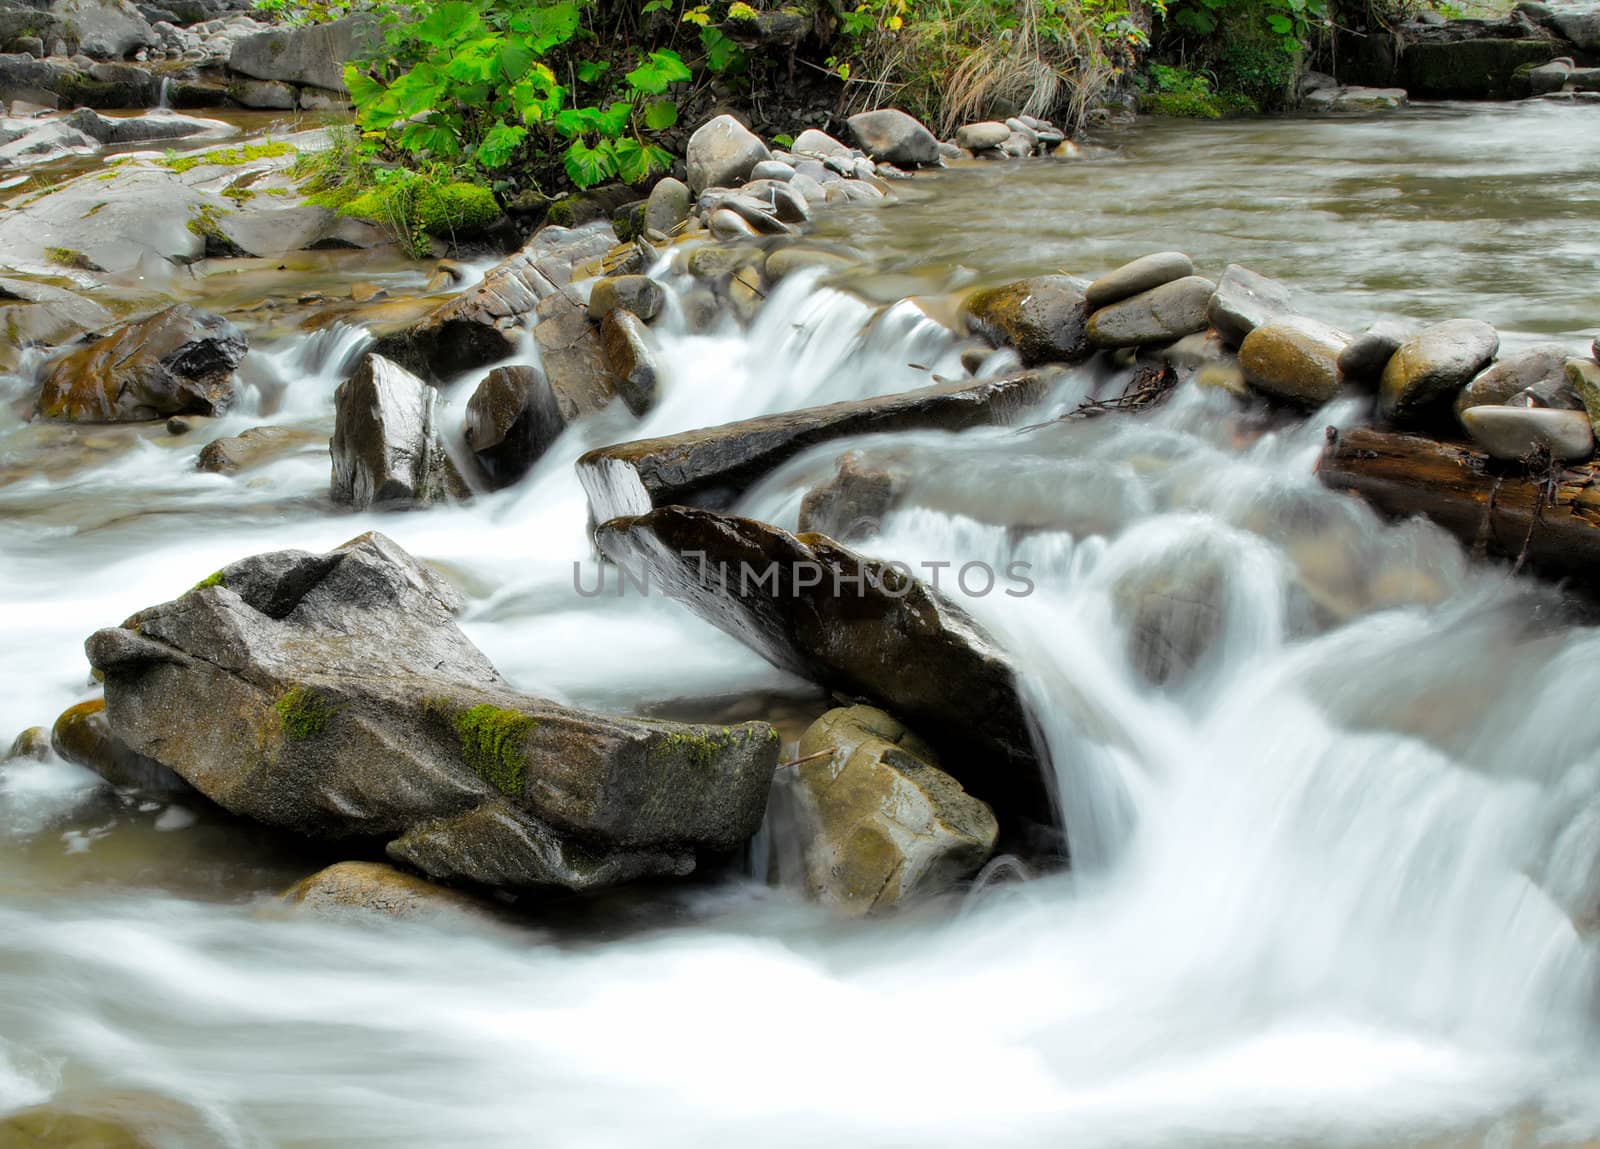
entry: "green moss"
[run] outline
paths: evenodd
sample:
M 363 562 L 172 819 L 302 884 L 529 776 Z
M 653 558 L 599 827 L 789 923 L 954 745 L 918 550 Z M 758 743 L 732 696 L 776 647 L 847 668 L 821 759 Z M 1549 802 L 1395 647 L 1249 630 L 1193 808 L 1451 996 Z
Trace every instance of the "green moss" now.
M 346 216 L 368 220 L 385 227 L 395 234 L 414 257 L 423 257 L 430 251 L 429 236 L 460 237 L 480 233 L 500 217 L 499 207 L 490 188 L 463 182 L 447 182 L 422 174 L 408 172 L 395 175 L 383 183 L 357 192 L 348 185 L 311 194 L 310 201 L 336 210 Z
M 73 249 L 62 247 L 49 247 L 45 249 L 45 257 L 50 263 L 67 268 L 83 269 L 88 262 L 83 254 Z
M 664 735 L 657 744 L 657 754 L 668 757 L 681 758 L 697 769 L 708 770 L 715 766 L 726 752 L 743 744 L 757 741 L 776 740 L 777 732 L 769 727 L 764 734 L 759 727 L 749 727 L 738 730 L 725 727 L 704 733 L 673 732 Z
M 181 174 L 201 165 L 232 166 L 293 154 L 295 149 L 287 143 L 269 141 L 261 144 L 253 144 L 201 153 L 169 156 L 161 162 L 168 168 Z
M 332 707 L 311 688 L 297 686 L 290 689 L 277 700 L 274 707 L 280 717 L 286 738 L 292 742 L 304 741 L 322 733 L 333 713 Z
M 219 211 L 210 205 L 197 206 L 186 226 L 191 233 L 202 238 L 221 239 L 223 234 L 218 221 Z
M 568 196 L 550 204 L 545 222 L 550 225 L 565 227 L 573 227 L 576 221 L 575 197 Z
M 223 570 L 218 570 L 196 584 L 193 589 L 197 590 L 210 587 L 225 586 L 225 576 Z
M 537 721 L 517 711 L 482 704 L 455 714 L 452 720 L 466 764 L 485 781 L 507 795 L 516 796 L 522 793 L 526 775 L 526 738 L 537 727 Z

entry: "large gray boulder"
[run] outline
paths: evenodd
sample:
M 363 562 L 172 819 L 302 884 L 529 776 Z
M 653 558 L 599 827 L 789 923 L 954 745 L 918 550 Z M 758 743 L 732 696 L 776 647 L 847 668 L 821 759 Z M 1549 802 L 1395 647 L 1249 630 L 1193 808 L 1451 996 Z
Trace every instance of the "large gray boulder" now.
M 335 428 L 329 447 L 332 460 L 331 496 L 335 502 L 356 508 L 425 506 L 449 496 L 453 487 L 452 468 L 435 424 L 436 391 L 405 369 L 377 355 L 367 355 L 354 375 L 335 390 Z
M 833 690 L 872 701 L 913 726 L 938 750 L 945 767 L 969 793 L 991 805 L 1011 839 L 1048 839 L 1057 822 L 1046 765 L 1035 748 L 1016 672 L 1008 657 L 968 614 L 899 566 L 868 558 L 821 535 L 795 536 L 768 524 L 683 506 L 665 506 L 641 517 L 616 519 L 597 528 L 596 541 L 603 552 L 637 576 L 643 572 L 702 617 L 746 643 L 771 662 Z
M 1552 21 L 1561 36 L 1586 52 L 1600 52 L 1600 12 L 1579 10 L 1558 12 L 1553 17 Z
M 709 187 L 729 187 L 738 185 L 748 179 L 756 164 L 772 157 L 770 151 L 761 139 L 731 115 L 725 114 L 716 117 L 704 124 L 691 135 L 687 148 L 686 159 L 689 189 L 694 196 L 698 196 Z
M 513 691 L 453 622 L 458 600 L 450 587 L 382 535 L 368 534 L 325 554 L 276 551 L 230 564 L 175 601 L 141 611 L 120 627 L 99 631 L 86 643 L 91 663 L 104 674 L 110 730 L 130 749 L 168 767 L 228 811 L 308 838 L 384 840 L 392 857 L 434 878 L 518 888 L 554 885 L 583 890 L 646 874 L 685 874 L 701 851 L 728 852 L 744 843 L 760 825 L 780 745 L 775 730 L 762 723 L 709 727 L 583 713 Z
M 373 49 L 379 35 L 375 19 L 367 15 L 353 15 L 329 23 L 274 29 L 245 37 L 235 44 L 228 62 L 229 71 L 259 79 L 283 81 L 340 92 L 345 92 L 344 67 L 348 61 Z
M 850 116 L 848 124 L 860 147 L 875 160 L 892 164 L 898 167 L 913 167 L 937 164 L 940 159 L 939 142 L 932 132 L 912 116 L 897 109 L 880 109 Z
M 50 6 L 50 14 L 75 31 L 80 52 L 95 59 L 118 60 L 128 57 L 140 49 L 158 47 L 161 41 L 139 10 L 127 0 L 55 0 Z
M 119 422 L 148 420 L 183 414 L 217 414 L 228 408 L 234 396 L 234 372 L 247 351 L 247 341 L 241 331 L 227 320 L 184 304 L 172 306 L 142 321 L 125 324 L 104 337 L 59 359 L 47 377 L 36 407 L 40 417 L 81 422 Z
M 873 707 L 855 706 L 828 711 L 807 729 L 797 749 L 802 762 L 793 772 L 790 786 L 804 882 L 810 897 L 844 912 L 857 915 L 890 910 L 940 892 L 974 875 L 993 852 L 999 828 L 990 807 L 967 794 L 953 777 L 938 768 L 935 752 L 890 715 Z
M 1427 327 L 1404 342 L 1387 363 L 1379 384 L 1379 412 L 1388 420 L 1403 422 L 1418 419 L 1442 401 L 1453 401 L 1457 392 L 1492 361 L 1499 348 L 1499 336 L 1491 325 L 1475 320 L 1450 320 Z
M 963 302 L 959 314 L 967 327 L 998 345 L 1014 348 L 1025 368 L 1050 362 L 1075 363 L 1087 359 L 1095 351 L 1087 333 L 1089 307 L 1082 284 L 1065 274 L 1030 278 L 973 292 Z

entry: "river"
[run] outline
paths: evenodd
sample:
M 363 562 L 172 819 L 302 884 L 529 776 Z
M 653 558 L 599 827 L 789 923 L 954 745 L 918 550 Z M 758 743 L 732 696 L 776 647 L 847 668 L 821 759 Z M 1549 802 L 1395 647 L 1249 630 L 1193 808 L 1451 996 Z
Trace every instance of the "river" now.
M 1154 414 L 853 444 L 909 474 L 911 494 L 864 549 L 890 559 L 1033 563 L 1034 595 L 962 600 L 1018 657 L 1060 780 L 1073 872 L 994 882 L 894 919 L 849 925 L 750 877 L 644 900 L 619 896 L 521 931 L 286 920 L 269 900 L 320 860 L 204 810 L 116 798 L 64 763 L 0 766 L 0 1113 L 48 1101 L 125 1120 L 161 1148 L 289 1149 L 765 1145 L 1578 1145 L 1600 1132 L 1600 711 L 1588 696 L 1600 642 L 1582 603 L 1478 561 L 1426 524 L 1386 524 L 1313 476 L 1324 427 L 1360 417 L 1345 400 L 1292 427 L 1261 424 L 1218 396 L 1184 392 Z M 1155 249 L 1187 250 L 1205 275 L 1236 261 L 1289 282 L 1308 313 L 1356 330 L 1378 316 L 1485 318 L 1511 347 L 1551 338 L 1583 350 L 1600 318 L 1600 163 L 1592 105 L 1422 106 L 1380 118 L 1145 124 L 1100 138 L 1076 161 L 981 165 L 914 180 L 893 204 L 831 209 L 816 230 L 868 255 L 840 290 L 792 275 L 750 326 L 693 335 L 672 315 L 663 324 L 664 399 L 637 427 L 604 415 L 568 433 L 520 486 L 461 507 L 382 516 L 334 512 L 322 442 L 237 479 L 193 471 L 204 442 L 263 422 L 330 431 L 332 391 L 362 335 L 254 331 L 240 408 L 187 436 L 115 429 L 57 439 L 6 415 L 0 438 L 0 735 L 43 722 L 92 693 L 82 639 L 250 552 L 325 548 L 377 528 L 449 574 L 467 596 L 463 627 L 520 689 L 612 711 L 772 718 L 792 740 L 826 700 L 665 598 L 580 598 L 573 565 L 592 561 L 573 461 L 590 446 L 924 384 L 957 371 L 958 341 L 910 301 L 1044 270 L 1093 274 Z M 1218 621 L 1186 674 L 1154 687 L 1133 669 L 1127 590 L 1154 573 L 1206 592 Z M 800 491 L 831 470 L 838 446 L 794 462 L 748 495 L 740 509 L 792 528 Z M 1059 386 L 1052 411 L 1067 412 L 1100 382 L 1079 371 Z M 479 372 L 445 390 L 456 421 Z M 398 288 L 421 282 L 414 269 L 370 270 Z

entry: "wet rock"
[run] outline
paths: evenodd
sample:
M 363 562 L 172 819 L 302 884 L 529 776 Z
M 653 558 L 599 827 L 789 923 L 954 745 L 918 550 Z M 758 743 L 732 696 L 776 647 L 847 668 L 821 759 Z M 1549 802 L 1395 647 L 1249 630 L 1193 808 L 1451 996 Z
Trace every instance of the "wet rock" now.
M 1552 458 L 1561 461 L 1585 460 L 1593 453 L 1594 439 L 1588 416 L 1582 411 L 1527 407 L 1477 406 L 1460 412 L 1461 423 L 1473 441 L 1496 459 L 1517 460 L 1529 457 L 1539 448 L 1548 450 Z
M 1010 423 L 1045 395 L 1048 385 L 1039 374 L 1021 373 L 1001 378 L 955 385 L 939 385 L 899 395 L 853 401 L 753 418 L 716 427 L 599 448 L 579 458 L 578 469 L 597 524 L 618 516 L 643 514 L 655 506 L 677 504 L 726 509 L 756 480 L 811 446 L 853 435 L 917 429 L 958 430 L 973 426 Z
M 1306 110 L 1316 112 L 1351 113 L 1388 110 L 1407 106 L 1409 94 L 1402 88 L 1378 88 L 1353 86 L 1319 90 L 1308 95 L 1305 101 Z
M 1402 422 L 1420 417 L 1438 402 L 1449 400 L 1494 358 L 1499 346 L 1499 337 L 1492 326 L 1475 320 L 1452 320 L 1427 327 L 1404 342 L 1387 364 L 1379 385 L 1379 412 L 1386 419 Z
M 1505 404 L 1520 392 L 1534 387 L 1546 392 L 1544 406 L 1578 406 L 1575 398 L 1569 403 L 1562 403 L 1553 388 L 1566 389 L 1565 375 L 1566 349 L 1558 345 L 1542 345 L 1511 354 L 1489 365 L 1471 379 L 1455 398 L 1454 409 L 1458 417 L 1465 410 L 1476 406 Z
M 150 115 L 134 117 L 107 117 L 89 108 L 78 108 L 61 121 L 104 145 L 120 145 L 190 137 L 198 135 L 230 135 L 235 129 L 222 122 L 172 114 Z
M 330 492 L 333 501 L 356 509 L 425 506 L 447 497 L 457 482 L 435 426 L 436 391 L 403 368 L 375 354 L 366 357 L 354 375 L 335 390 L 335 428 L 330 444 L 333 468 Z
M 158 1149 L 155 1143 L 146 1139 L 127 1126 L 92 1116 L 71 1113 L 52 1106 L 39 1106 L 0 1117 L 0 1143 L 8 1149 Z
M 15 369 L 22 350 L 39 345 L 55 346 L 64 344 L 88 331 L 101 329 L 113 323 L 113 314 L 98 303 L 65 289 L 24 280 L 0 278 L 0 368 Z
M 376 917 L 412 921 L 433 921 L 462 918 L 492 920 L 491 908 L 480 900 L 430 882 L 383 863 L 350 861 L 334 864 L 298 882 L 281 896 L 284 905 L 319 917 L 344 918 Z
M 229 86 L 228 95 L 243 107 L 261 110 L 293 110 L 297 104 L 297 89 L 293 85 L 282 80 L 237 80 Z
M 486 366 L 512 356 L 523 337 L 523 324 L 541 302 L 571 282 L 575 265 L 585 260 L 605 255 L 617 242 L 609 223 L 601 221 L 575 229 L 545 226 L 518 252 L 489 271 L 478 285 L 439 304 L 420 320 L 378 332 L 373 350 L 428 379 L 442 381 L 470 368 Z
M 1309 319 L 1293 318 L 1270 321 L 1252 330 L 1240 346 L 1239 361 L 1246 381 L 1259 390 L 1274 397 L 1310 406 L 1319 406 L 1337 395 L 1342 381 L 1338 365 L 1339 357 L 1347 345 L 1347 337 L 1331 327 Z
M 212 414 L 224 411 L 233 399 L 233 373 L 247 350 L 246 338 L 231 322 L 185 305 L 176 305 L 140 322 L 127 324 L 59 361 L 47 377 L 37 406 L 40 417 L 85 422 L 120 422 L 162 418 L 177 414 Z
M 1564 361 L 1564 372 L 1566 385 L 1579 400 L 1589 415 L 1593 426 L 1600 429 L 1600 361 L 1570 358 Z
M 228 63 L 229 71 L 263 80 L 274 80 L 316 87 L 342 93 L 345 89 L 343 69 L 346 63 L 378 47 L 381 39 L 376 20 L 367 15 L 354 15 L 327 23 L 287 28 L 280 27 L 245 37 L 234 44 Z
M 106 705 L 104 698 L 96 698 L 69 708 L 56 721 L 50 735 L 50 746 L 58 757 L 94 771 L 114 787 L 153 793 L 184 793 L 190 791 L 188 785 L 161 764 L 133 751 L 112 732 L 105 713 Z
M 902 167 L 913 167 L 937 164 L 940 159 L 938 140 L 928 129 L 913 117 L 897 109 L 882 109 L 852 115 L 847 122 L 859 145 L 872 159 Z
M 1409 40 L 1398 59 L 1393 81 L 1416 99 L 1502 99 L 1516 95 L 1516 75 L 1520 67 L 1541 65 L 1561 54 L 1553 40 L 1542 38 L 1486 36 L 1470 39 Z
M 1087 359 L 1094 351 L 1087 332 L 1089 309 L 1082 287 L 1073 278 L 1058 275 L 1032 278 L 974 292 L 962 303 L 961 314 L 968 328 L 998 344 L 1016 349 L 1023 365 L 1030 367 L 1049 362 L 1077 363 Z
M 707 222 L 713 238 L 720 240 L 731 240 L 757 236 L 759 233 L 756 227 L 742 216 L 728 208 L 720 207 L 712 212 Z
M 775 730 L 760 723 L 713 727 L 594 715 L 516 693 L 456 627 L 454 591 L 388 539 L 369 533 L 329 553 L 277 552 L 234 562 L 181 599 L 136 613 L 123 627 L 98 631 L 87 644 L 91 662 L 104 673 L 110 727 L 130 748 L 161 760 L 228 811 L 310 838 L 387 840 L 393 856 L 433 878 L 520 887 L 553 884 L 582 889 L 613 882 L 628 862 L 644 873 L 669 858 L 674 874 L 699 851 L 729 851 L 748 840 L 762 820 L 779 746 Z
M 1362 383 L 1375 383 L 1380 377 L 1389 360 L 1408 335 L 1404 325 L 1388 321 L 1379 321 L 1351 340 L 1339 357 L 1338 369 L 1347 381 Z
M 1100 308 L 1090 315 L 1087 326 L 1088 338 L 1098 346 L 1112 348 L 1167 342 L 1204 329 L 1208 326 L 1207 309 L 1217 285 L 1197 275 L 1171 281 Z
M 994 121 L 987 121 L 965 125 L 957 130 L 955 141 L 958 146 L 976 152 L 998 149 L 1011 136 L 1011 130 L 1005 123 Z
M 1531 69 L 1526 75 L 1532 94 L 1537 96 L 1559 91 L 1564 88 L 1575 67 L 1570 59 L 1558 59 Z
M 771 153 L 762 140 L 731 115 L 724 114 L 710 120 L 695 131 L 689 140 L 686 156 L 689 189 L 696 197 L 708 187 L 734 187 L 748 179 L 756 164 L 771 158 Z
M 1220 279 L 1208 309 L 1208 320 L 1233 346 L 1240 346 L 1251 331 L 1262 324 L 1289 314 L 1290 298 L 1288 289 L 1281 283 L 1236 264 L 1229 264 Z
M 216 439 L 202 448 L 197 459 L 196 469 L 203 472 L 231 475 L 261 467 L 321 442 L 320 435 L 298 428 L 282 426 L 262 426 L 249 429 L 239 435 Z
M 767 257 L 764 264 L 766 278 L 774 283 L 780 282 L 791 273 L 808 268 L 819 267 L 831 273 L 844 270 L 855 265 L 852 260 L 837 253 L 796 246 L 788 246 L 772 251 Z
M 890 715 L 872 707 L 856 706 L 828 711 L 805 732 L 799 744 L 800 757 L 829 752 L 830 756 L 796 766 L 791 789 L 807 890 L 812 898 L 845 912 L 859 915 L 890 910 L 942 891 L 974 875 L 992 853 L 999 829 L 990 807 L 967 794 L 956 780 L 938 768 L 932 751 Z
M 608 312 L 601 324 L 600 338 L 607 365 L 616 390 L 634 415 L 642 416 L 654 405 L 659 375 L 654 342 L 644 322 L 631 311 L 619 308 Z
M 775 180 L 783 182 L 787 182 L 792 179 L 795 173 L 794 168 L 789 164 L 776 159 L 770 159 L 759 162 L 752 170 L 750 180 Z
M 669 235 L 687 219 L 693 197 L 687 185 L 669 176 L 659 181 L 651 191 L 647 201 L 645 218 L 646 228 Z
M 615 395 L 615 382 L 611 376 L 596 326 L 591 322 L 584 306 L 564 293 L 557 293 L 541 301 L 535 309 L 536 322 L 533 334 L 549 384 L 563 410 L 571 412 L 568 421 L 603 409 Z
M 487 374 L 468 402 L 464 425 L 464 439 L 492 487 L 505 487 L 519 480 L 569 424 L 540 369 L 526 365 L 496 368 Z
M 896 567 L 860 555 L 819 534 L 796 537 L 768 524 L 683 506 L 668 506 L 636 518 L 614 520 L 599 527 L 595 538 L 605 554 L 635 570 L 644 567 L 676 598 L 774 663 L 830 688 L 873 701 L 919 729 L 939 751 L 947 768 L 969 793 L 990 804 L 1011 832 L 1054 824 L 1053 808 L 1013 669 L 1006 656 L 965 612 Z
M 857 452 L 848 452 L 839 458 L 836 473 L 829 481 L 810 490 L 802 499 L 798 520 L 799 531 L 803 534 L 816 533 L 826 535 L 840 542 L 852 543 L 878 534 L 883 518 L 894 506 L 900 496 L 902 484 L 888 469 L 867 464 Z
M 655 318 L 665 305 L 665 294 L 660 284 L 645 275 L 627 275 L 604 278 L 594 284 L 588 303 L 588 314 L 591 321 L 598 323 L 615 309 L 625 309 L 647 322 Z
M 1149 254 L 1122 266 L 1090 283 L 1086 291 L 1086 297 L 1091 308 L 1098 309 L 1170 282 L 1194 275 L 1194 266 L 1189 257 L 1181 252 L 1170 251 Z
M 1170 552 L 1123 572 L 1111 588 L 1111 598 L 1124 622 L 1129 662 L 1146 681 L 1157 686 L 1182 683 L 1207 657 L 1224 628 L 1228 566 L 1221 556 L 1201 548 L 1180 552 Z
M 0 761 L 17 761 L 22 760 L 47 761 L 52 755 L 51 732 L 42 725 L 25 729 L 13 740 L 5 756 Z

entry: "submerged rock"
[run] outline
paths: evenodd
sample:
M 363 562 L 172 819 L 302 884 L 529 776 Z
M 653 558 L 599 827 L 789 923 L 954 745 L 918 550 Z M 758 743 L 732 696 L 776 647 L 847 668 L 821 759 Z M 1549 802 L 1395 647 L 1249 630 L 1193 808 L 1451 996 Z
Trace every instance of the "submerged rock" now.
M 644 570 L 697 614 L 746 643 L 770 661 L 829 688 L 873 701 L 914 725 L 938 748 L 949 770 L 970 793 L 990 804 L 1013 835 L 1055 825 L 1054 807 L 1014 670 L 1007 656 L 963 610 L 895 565 L 867 558 L 821 535 L 796 536 L 765 523 L 682 506 L 668 506 L 639 517 L 613 520 L 597 529 L 596 540 L 603 552 L 632 571 Z
M 321 443 L 320 435 L 299 428 L 280 426 L 262 426 L 249 429 L 238 435 L 213 440 L 200 450 L 195 469 L 205 472 L 230 475 L 257 468 L 304 449 L 313 443 Z
M 53 752 L 51 735 L 51 731 L 41 726 L 26 728 L 15 737 L 2 761 L 32 760 L 43 761 L 48 760 Z
M 578 470 L 597 524 L 618 516 L 643 514 L 656 506 L 675 503 L 718 509 L 728 508 L 755 481 L 812 445 L 858 434 L 917 429 L 958 430 L 973 426 L 1008 423 L 1043 397 L 1048 387 L 1041 375 L 1026 373 L 958 385 L 939 385 L 898 395 L 845 402 L 765 416 L 659 438 L 608 446 L 588 452 L 578 460 Z
M 25 280 L 0 278 L 0 333 L 4 334 L 0 347 L 0 369 L 12 369 L 17 366 L 20 353 L 27 348 L 42 345 L 60 345 L 88 331 L 104 329 L 115 321 L 112 313 L 101 305 L 73 292 L 57 287 Z
M 157 1145 L 126 1125 L 96 1117 L 68 1112 L 53 1106 L 39 1106 L 0 1117 L 0 1143 L 8 1149 L 158 1149 Z
M 437 395 L 433 388 L 397 365 L 377 355 L 367 355 L 355 374 L 335 389 L 335 429 L 330 443 L 333 471 L 330 492 L 335 502 L 356 508 L 425 506 L 446 497 L 459 484 L 435 426 L 434 411 Z
M 583 305 L 564 292 L 559 292 L 541 301 L 534 312 L 538 320 L 533 330 L 545 376 L 567 422 L 604 409 L 615 395 L 615 382 L 611 375 L 602 346 L 599 332 Z
M 621 308 L 628 310 L 640 319 L 648 322 L 656 317 L 665 305 L 665 292 L 659 283 L 645 275 L 620 275 L 601 279 L 593 285 L 588 304 L 588 317 L 592 322 L 599 323 L 614 310 Z
M 298 882 L 281 896 L 283 904 L 303 912 L 331 918 L 370 917 L 415 921 L 433 921 L 456 918 L 490 918 L 490 906 L 474 897 L 440 886 L 384 863 L 351 861 L 334 864 Z
M 1101 308 L 1172 281 L 1194 275 L 1193 261 L 1183 252 L 1169 251 L 1153 253 L 1132 261 L 1090 283 L 1086 291 L 1086 297 L 1091 308 Z
M 1474 320 L 1451 320 L 1430 326 L 1405 341 L 1388 362 L 1379 385 L 1379 412 L 1384 418 L 1398 422 L 1417 419 L 1441 401 L 1454 398 L 1455 393 L 1492 361 L 1499 347 L 1499 338 L 1492 325 Z
M 232 563 L 179 599 L 135 614 L 123 627 L 98 631 L 87 643 L 90 660 L 105 675 L 107 716 L 117 739 L 175 771 L 232 813 L 314 839 L 384 839 L 393 856 L 434 878 L 519 887 L 555 884 L 581 890 L 645 873 L 683 873 L 701 850 L 728 851 L 740 846 L 760 825 L 778 751 L 777 733 L 763 723 L 710 727 L 588 714 L 515 692 L 456 627 L 454 591 L 388 539 L 369 533 L 329 553 L 273 552 Z
M 1110 304 L 1093 312 L 1088 321 L 1087 335 L 1099 347 L 1112 348 L 1169 342 L 1183 336 L 1205 330 L 1208 324 L 1207 309 L 1216 287 L 1212 281 L 1198 276 L 1190 276 L 1168 282 Z
M 50 746 L 58 757 L 94 771 L 114 787 L 156 793 L 187 793 L 190 788 L 170 770 L 159 763 L 133 751 L 112 733 L 105 714 L 106 704 L 102 697 L 74 705 L 59 716 L 50 734 Z
M 230 321 L 181 303 L 142 321 L 126 324 L 96 342 L 61 359 L 47 377 L 37 406 L 40 417 L 85 422 L 115 422 L 149 420 L 182 414 L 216 414 L 228 408 L 234 396 L 234 372 L 248 349 L 244 335 Z
M 1095 350 L 1088 337 L 1089 306 L 1082 286 L 1070 277 L 1058 275 L 1032 278 L 974 292 L 962 303 L 961 314 L 969 328 L 997 344 L 1015 349 L 1025 367 L 1051 362 L 1076 363 L 1087 359 Z
M 827 757 L 796 766 L 791 788 L 806 887 L 812 898 L 854 915 L 885 911 L 942 891 L 976 873 L 993 851 L 999 828 L 990 807 L 967 794 L 955 779 L 938 768 L 933 751 L 887 713 L 868 706 L 855 706 L 828 711 L 805 732 L 798 747 L 801 758 L 831 751 Z
M 858 452 L 847 452 L 838 459 L 836 473 L 829 481 L 808 491 L 801 501 L 798 522 L 800 532 L 824 534 L 840 542 L 851 543 L 878 533 L 884 516 L 892 509 L 900 495 L 901 481 L 887 469 L 865 463 Z
M 940 159 L 938 140 L 928 129 L 912 116 L 897 109 L 880 109 L 859 113 L 849 118 L 848 124 L 861 148 L 875 160 L 901 167 L 912 167 L 937 164 Z
M 1593 454 L 1594 438 L 1587 413 L 1580 411 L 1529 407 L 1475 406 L 1460 413 L 1461 422 L 1471 438 L 1494 458 L 1505 460 L 1519 460 L 1529 457 L 1540 448 L 1548 450 L 1552 459 L 1569 462 L 1585 459 Z

